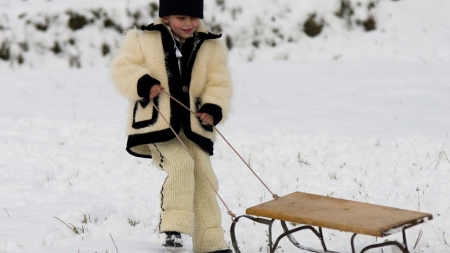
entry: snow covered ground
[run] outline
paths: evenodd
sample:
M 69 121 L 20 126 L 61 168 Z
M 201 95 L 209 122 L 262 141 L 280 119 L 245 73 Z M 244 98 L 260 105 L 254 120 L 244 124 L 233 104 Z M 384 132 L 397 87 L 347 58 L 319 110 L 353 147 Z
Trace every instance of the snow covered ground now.
M 412 252 L 450 252 L 450 159 L 450 137 L 446 137 L 450 129 L 450 67 L 448 1 L 440 0 L 426 1 L 410 0 L 397 2 L 381 1 L 375 14 L 381 19 L 379 29 L 370 33 L 331 26 L 320 36 L 315 38 L 300 37 L 298 42 L 272 48 L 263 46 L 258 49 L 243 46 L 232 49 L 230 62 L 235 88 L 232 112 L 228 121 L 217 127 L 272 190 L 279 195 L 300 191 L 431 213 L 435 219 L 407 231 L 409 246 L 413 247 L 419 235 L 423 234 Z M 125 152 L 125 125 L 127 102 L 114 91 L 103 63 L 79 69 L 68 69 L 56 58 L 29 53 L 34 67 L 13 65 L 0 61 L 0 240 L 0 253 L 22 252 L 39 253 L 73 252 L 88 253 L 164 253 L 156 232 L 159 209 L 159 193 L 165 174 L 153 166 L 150 160 L 135 158 Z M 271 199 L 270 195 L 219 136 L 212 161 L 220 182 L 220 194 L 232 211 L 238 215 L 244 214 L 246 208 Z M 266 252 L 267 227 L 243 220 L 237 225 L 242 253 Z M 51 6 L 53 11 L 76 5 L 66 0 L 52 2 L 39 0 L 17 1 L 0 0 L 0 5 L 16 15 L 31 8 Z M 350 253 L 350 233 L 323 230 L 330 250 Z M 249 1 L 229 1 L 230 10 L 240 4 L 246 14 L 241 19 L 267 10 L 276 12 L 273 0 L 252 9 Z M 277 252 L 300 253 L 285 239 Z M 306 6 L 322 9 L 331 8 L 331 1 L 324 2 L 323 6 L 309 1 L 301 1 Z M 223 225 L 228 237 L 231 220 L 223 206 Z M 360 236 L 357 247 L 375 242 L 374 238 Z M 301 242 L 318 247 L 316 240 L 305 233 Z M 225 33 L 232 28 L 233 21 L 223 17 Z M 184 236 L 186 246 L 182 253 L 191 253 L 190 237 Z M 130 0 L 130 6 L 137 5 L 141 0 Z M 93 1 L 79 1 L 82 6 Z M 286 0 L 281 2 L 280 7 L 290 3 Z M 90 52 L 87 46 L 80 52 Z M 275 232 L 281 232 L 280 227 L 275 226 Z
M 384 61 L 331 62 L 327 61 L 305 61 L 301 62 L 263 62 L 257 63 L 231 62 L 236 88 L 231 119 L 218 129 L 222 132 L 274 192 L 280 195 L 301 191 L 432 213 L 435 219 L 410 231 L 408 240 L 413 244 L 422 228 L 423 236 L 414 252 L 450 252 L 450 200 L 450 163 L 446 155 L 450 153 L 449 143 L 445 143 L 450 124 L 448 113 L 450 91 L 448 65 Z M 80 70 L 2 70 L 0 77 L 1 94 L 0 131 L 0 204 L 0 252 L 115 252 L 112 236 L 120 252 L 163 252 L 154 233 L 158 219 L 158 194 L 164 175 L 147 160 L 131 157 L 125 151 L 124 123 L 126 103 L 112 88 L 105 68 L 89 68 Z M 246 208 L 272 198 L 225 143 L 219 139 L 212 161 L 222 184 L 220 192 L 230 209 L 237 214 L 244 214 Z M 238 227 L 243 252 L 265 252 L 265 226 L 242 222 Z M 327 242 L 332 250 L 349 251 L 349 234 L 326 230 Z M 231 222 L 224 208 L 223 223 L 228 232 Z M 284 252 L 294 252 L 288 242 L 281 245 Z M 443 158 L 438 166 L 436 160 L 444 153 Z M 186 237 L 188 253 L 190 240 Z M 79 234 L 71 230 L 74 225 Z

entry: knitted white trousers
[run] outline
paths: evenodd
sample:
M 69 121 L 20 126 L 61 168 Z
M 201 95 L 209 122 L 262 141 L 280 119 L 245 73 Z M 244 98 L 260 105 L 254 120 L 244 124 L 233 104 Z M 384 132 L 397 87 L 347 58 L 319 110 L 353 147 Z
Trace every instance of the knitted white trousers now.
M 218 191 L 218 181 L 211 165 L 209 154 L 204 151 L 196 144 L 191 141 L 181 132 L 180 137 L 194 158 L 194 161 L 179 140 L 175 138 L 166 142 L 151 144 L 149 145 L 152 153 L 153 163 L 159 168 L 163 170 L 167 173 L 167 177 L 162 187 L 161 194 L 160 232 L 171 231 L 192 235 L 193 245 L 193 251 L 197 253 L 218 251 L 229 248 L 224 238 L 224 231 L 221 225 L 221 212 L 217 200 L 216 194 L 205 177 L 205 175 Z

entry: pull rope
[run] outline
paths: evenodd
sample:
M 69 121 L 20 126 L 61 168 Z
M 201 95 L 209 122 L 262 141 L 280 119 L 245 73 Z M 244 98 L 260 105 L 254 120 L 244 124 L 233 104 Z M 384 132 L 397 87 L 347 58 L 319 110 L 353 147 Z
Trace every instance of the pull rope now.
M 242 161 L 254 175 L 263 185 L 270 193 L 274 199 L 278 198 L 279 197 L 278 195 L 273 193 L 270 189 L 264 182 L 256 173 L 250 166 L 234 148 L 222 134 L 214 125 L 211 125 L 215 131 L 219 134 L 228 145 Z M 178 100 L 172 96 L 167 92 L 163 90 L 162 92 L 163 92 L 168 95 L 168 96 L 179 104 L 186 109 L 195 115 L 197 114 Z
M 209 184 L 214 191 L 215 193 L 226 208 L 227 210 L 227 215 L 228 213 L 231 217 L 232 221 L 236 218 L 236 216 L 228 207 L 218 192 L 214 187 L 212 183 L 204 171 L 199 167 L 197 167 L 201 172 L 206 179 Z M 153 107 L 158 111 L 161 116 L 168 125 L 171 130 L 175 135 L 178 140 L 182 145 L 188 153 L 193 160 L 195 161 L 194 157 L 183 141 L 181 139 L 174 129 L 172 127 L 166 118 L 162 114 L 157 106 L 153 103 Z

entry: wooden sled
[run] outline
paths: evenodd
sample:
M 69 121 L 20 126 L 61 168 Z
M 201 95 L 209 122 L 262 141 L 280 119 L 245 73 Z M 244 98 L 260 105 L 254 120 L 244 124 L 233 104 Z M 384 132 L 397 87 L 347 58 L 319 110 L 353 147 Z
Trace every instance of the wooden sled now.
M 360 234 L 378 237 L 383 237 L 394 234 L 401 231 L 403 235 L 403 242 L 393 241 L 388 241 L 367 246 L 359 252 L 362 253 L 374 248 L 379 248 L 387 246 L 395 246 L 405 253 L 409 253 L 406 238 L 405 230 L 414 226 L 432 219 L 433 218 L 431 214 L 371 204 L 311 194 L 298 192 L 295 192 L 288 195 L 251 207 L 246 210 L 246 215 L 238 216 L 233 222 L 230 230 L 232 242 L 235 253 L 240 253 L 235 234 L 235 226 L 240 218 L 247 218 L 256 222 L 268 225 L 269 247 L 270 253 L 274 253 L 281 239 L 286 237 L 297 247 L 304 250 L 314 252 L 334 252 L 327 249 L 321 228 L 331 229 L 353 233 L 351 240 L 351 245 L 352 253 L 356 253 L 354 243 L 355 237 Z M 304 246 L 297 242 L 292 234 L 302 230 L 310 230 L 317 236 L 321 243 L 323 249 L 318 250 Z M 280 221 L 284 231 L 273 244 L 272 237 L 272 227 L 275 220 Z M 285 222 L 290 222 L 304 225 L 289 230 Z

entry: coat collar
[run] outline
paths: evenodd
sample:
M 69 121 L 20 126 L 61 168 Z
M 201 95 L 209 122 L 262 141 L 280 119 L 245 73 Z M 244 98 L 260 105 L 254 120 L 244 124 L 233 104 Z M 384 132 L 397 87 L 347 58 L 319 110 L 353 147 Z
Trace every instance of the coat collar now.
M 205 23 L 201 20 L 200 21 L 199 27 L 197 33 L 197 34 L 200 38 L 204 40 L 213 39 L 217 39 L 222 37 L 222 34 L 214 34 L 207 31 Z M 155 22 L 146 26 L 141 26 L 141 30 L 146 31 L 158 31 L 162 32 L 166 29 L 165 25 L 163 23 L 161 18 L 158 18 Z

